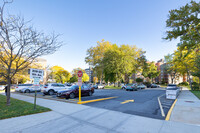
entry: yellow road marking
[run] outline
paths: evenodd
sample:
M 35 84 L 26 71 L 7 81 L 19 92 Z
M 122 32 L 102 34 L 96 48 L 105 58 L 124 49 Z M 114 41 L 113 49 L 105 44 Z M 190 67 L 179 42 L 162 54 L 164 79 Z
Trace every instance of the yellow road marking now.
M 87 103 L 100 101 L 105 100 L 116 98 L 118 97 L 109 97 L 107 98 L 97 99 L 85 101 L 77 102 L 77 104 L 83 104 Z
M 167 121 L 169 121 L 172 111 L 177 101 L 177 98 L 172 105 L 169 111 L 168 112 L 168 113 L 165 119 Z
M 126 100 L 123 102 L 120 103 L 123 104 L 131 102 L 134 102 L 134 100 Z

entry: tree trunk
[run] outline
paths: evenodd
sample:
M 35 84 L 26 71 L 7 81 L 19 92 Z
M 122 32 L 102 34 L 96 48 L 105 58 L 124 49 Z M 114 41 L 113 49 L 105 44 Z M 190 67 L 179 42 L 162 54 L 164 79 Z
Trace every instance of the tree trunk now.
M 193 91 L 192 84 L 189 71 L 186 67 L 187 71 L 187 75 L 189 79 L 189 83 L 191 88 L 191 91 L 192 89 Z
M 7 104 L 9 107 L 10 103 L 10 92 L 11 84 L 11 80 L 9 76 L 7 79 Z
M 199 78 L 199 91 L 200 89 L 200 76 Z

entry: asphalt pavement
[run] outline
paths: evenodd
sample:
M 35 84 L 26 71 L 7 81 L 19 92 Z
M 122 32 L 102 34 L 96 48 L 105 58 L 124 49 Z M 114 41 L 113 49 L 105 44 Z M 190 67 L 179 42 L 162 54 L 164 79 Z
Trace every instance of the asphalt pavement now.
M 95 107 L 117 111 L 129 114 L 142 116 L 159 119 L 164 119 L 166 118 L 161 115 L 160 105 L 159 107 L 158 98 L 159 96 L 163 95 L 161 102 L 162 103 L 168 103 L 163 108 L 166 115 L 173 102 L 173 100 L 167 100 L 163 94 L 165 94 L 165 88 L 150 88 L 152 89 L 147 88 L 149 89 L 144 89 L 136 91 L 115 90 L 96 90 L 96 91 L 92 97 L 86 97 L 82 99 L 86 100 L 90 100 L 94 98 L 93 97 L 101 97 L 101 96 L 112 97 L 116 97 L 116 98 L 108 100 L 98 102 L 94 102 L 85 104 L 85 105 L 93 107 Z M 133 101 L 134 99 L 134 103 Z

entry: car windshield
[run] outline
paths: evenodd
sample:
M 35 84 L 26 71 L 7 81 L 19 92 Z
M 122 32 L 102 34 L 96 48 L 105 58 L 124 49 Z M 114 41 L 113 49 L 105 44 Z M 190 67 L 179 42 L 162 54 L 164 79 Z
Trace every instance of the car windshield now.
M 176 87 L 176 85 L 172 84 L 167 85 L 170 87 Z
M 72 86 L 66 89 L 74 90 L 76 87 L 76 86 Z

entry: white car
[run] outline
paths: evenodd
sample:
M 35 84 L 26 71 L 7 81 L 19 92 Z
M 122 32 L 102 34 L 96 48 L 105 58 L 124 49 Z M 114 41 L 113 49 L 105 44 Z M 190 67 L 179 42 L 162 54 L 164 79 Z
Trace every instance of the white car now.
M 37 92 L 41 91 L 42 85 L 38 86 L 29 86 L 20 90 L 19 92 L 26 93 L 35 92 L 36 89 Z
M 43 86 L 45 87 L 42 87 L 41 92 L 43 92 L 44 96 L 45 94 L 54 95 L 52 94 L 59 92 L 57 91 L 69 88 L 63 84 L 59 83 L 49 83 Z
M 147 87 L 143 84 L 139 84 L 141 85 L 137 85 L 137 89 L 145 89 Z
M 165 89 L 176 88 L 177 88 L 177 85 L 175 84 L 168 84 L 167 88 Z
M 25 88 L 31 87 L 33 84 L 19 84 L 15 87 L 15 91 L 20 91 Z
M 5 86 L 1 85 L 0 86 L 0 90 L 4 90 Z
M 98 87 L 98 89 L 104 89 L 105 86 L 103 84 L 99 84 Z

